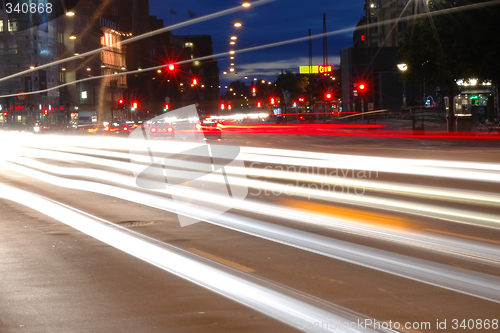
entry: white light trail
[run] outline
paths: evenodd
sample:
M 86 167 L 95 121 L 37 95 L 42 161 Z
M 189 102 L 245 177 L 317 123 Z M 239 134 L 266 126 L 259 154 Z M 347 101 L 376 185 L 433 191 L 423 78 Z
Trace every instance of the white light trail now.
M 181 249 L 158 241 L 62 204 L 16 188 L 0 184 L 0 197 L 23 205 L 64 223 L 73 228 L 120 250 L 178 276 L 249 307 L 291 326 L 297 328 L 298 323 L 307 323 L 312 328 L 304 330 L 310 332 L 362 332 L 356 328 L 317 328 L 314 323 L 330 322 L 334 321 L 343 322 L 355 322 L 359 319 L 364 320 L 363 316 L 335 305 L 330 305 L 329 308 L 336 308 L 337 314 L 327 311 L 311 303 L 316 302 L 321 303 L 313 297 L 308 297 L 308 302 L 293 297 L 264 286 L 250 280 L 250 276 L 243 273 L 238 273 L 222 267 L 202 257 L 191 254 Z M 376 332 L 368 327 L 363 332 Z M 284 290 L 284 286 L 273 286 L 277 289 Z M 288 291 L 294 295 L 293 290 Z
M 500 303 L 500 278 L 496 277 L 410 257 L 329 238 L 301 231 L 231 214 L 225 213 L 214 218 L 208 222 L 238 231 L 336 259 L 410 279 L 465 294 L 494 302 Z M 204 215 L 209 208 L 192 205 L 188 207 L 174 207 L 172 200 L 159 196 L 107 185 L 84 181 L 61 178 L 50 175 L 7 162 L 2 162 L 4 166 L 28 176 L 50 184 L 67 188 L 92 192 L 114 197 L 179 214 L 201 220 Z

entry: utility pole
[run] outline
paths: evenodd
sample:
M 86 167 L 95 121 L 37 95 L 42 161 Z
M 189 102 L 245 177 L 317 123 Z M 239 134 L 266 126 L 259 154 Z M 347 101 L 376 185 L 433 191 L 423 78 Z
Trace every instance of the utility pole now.
M 327 42 L 327 38 L 326 19 L 326 15 L 324 12 L 323 17 L 323 64 L 324 66 L 328 65 L 328 59 Z
M 309 29 L 309 74 L 312 74 L 312 42 L 311 33 L 311 29 Z

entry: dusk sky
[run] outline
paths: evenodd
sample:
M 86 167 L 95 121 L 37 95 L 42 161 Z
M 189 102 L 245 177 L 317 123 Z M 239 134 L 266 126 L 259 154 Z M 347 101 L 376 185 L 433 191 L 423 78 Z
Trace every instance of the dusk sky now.
M 326 13 L 327 32 L 350 28 L 348 32 L 328 36 L 328 59 L 330 64 L 340 64 L 340 49 L 352 46 L 352 30 L 364 14 L 363 10 L 364 0 L 277 0 L 270 3 L 251 7 L 239 12 L 173 31 L 176 35 L 212 35 L 214 54 L 230 51 L 230 37 L 233 32 L 238 38 L 235 50 L 308 36 L 308 29 L 312 29 L 312 35 L 321 34 L 323 30 L 323 13 Z M 245 74 L 250 79 L 254 77 L 274 80 L 281 69 L 297 72 L 300 65 L 308 66 L 308 41 L 297 43 L 246 53 L 236 54 L 235 65 L 237 76 L 233 74 L 222 75 L 222 71 L 230 69 L 229 56 L 219 61 L 221 86 L 238 79 L 243 81 Z M 163 19 L 165 26 L 190 20 L 188 9 L 199 17 L 241 5 L 242 0 L 150 0 L 150 14 Z M 313 65 L 322 64 L 323 38 L 313 39 Z M 233 23 L 238 19 L 244 26 L 234 29 Z M 176 15 L 171 15 L 170 10 L 175 11 Z

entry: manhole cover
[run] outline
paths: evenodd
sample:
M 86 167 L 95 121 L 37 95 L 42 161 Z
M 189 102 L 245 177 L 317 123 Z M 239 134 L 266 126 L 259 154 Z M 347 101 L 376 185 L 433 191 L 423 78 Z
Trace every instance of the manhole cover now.
M 118 222 L 117 224 L 124 227 L 128 227 L 141 226 L 155 224 L 158 222 L 154 221 L 124 221 L 122 222 Z

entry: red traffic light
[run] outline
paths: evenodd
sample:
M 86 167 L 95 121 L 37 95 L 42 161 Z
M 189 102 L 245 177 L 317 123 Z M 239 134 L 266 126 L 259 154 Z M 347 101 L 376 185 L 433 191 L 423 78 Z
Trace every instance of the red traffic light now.
M 5 117 L 8 116 L 8 112 L 4 112 L 4 115 Z
M 124 100 L 123 99 L 119 99 L 118 102 L 119 105 L 123 105 L 124 104 Z
M 253 87 L 252 89 L 252 93 L 255 94 L 256 92 L 256 87 Z
M 331 99 L 332 98 L 332 94 L 331 93 L 327 93 L 325 97 L 327 98 L 325 99 Z
M 48 109 L 44 109 L 44 115 L 48 115 L 49 113 Z
M 175 65 L 171 64 L 168 66 L 169 71 L 170 69 L 172 72 L 175 68 Z
M 361 41 L 365 41 L 366 39 L 365 35 L 361 35 Z
M 365 90 L 366 87 L 365 84 L 361 83 L 360 85 L 359 83 L 359 88 L 361 91 Z
M 275 103 L 275 98 L 271 98 L 270 101 L 270 103 L 274 105 Z
M 198 82 L 196 78 L 193 78 L 192 84 L 195 85 L 197 85 Z
M 133 102 L 132 107 L 133 105 L 134 110 L 135 109 L 138 107 L 138 103 L 137 102 Z
M 299 97 L 298 101 L 299 99 L 299 102 L 303 103 L 305 100 L 303 97 Z
M 257 102 L 257 107 L 260 108 L 261 108 L 261 102 L 259 102 L 261 101 Z
M 225 109 L 225 104 L 223 103 L 220 104 L 220 109 L 223 110 Z
M 168 111 L 170 107 L 169 103 L 165 103 L 164 107 L 164 111 Z

